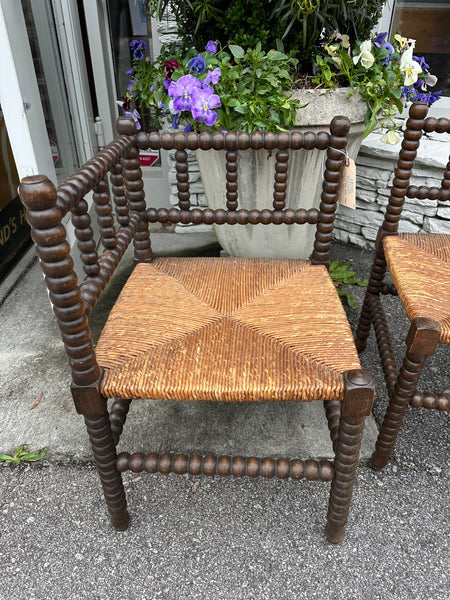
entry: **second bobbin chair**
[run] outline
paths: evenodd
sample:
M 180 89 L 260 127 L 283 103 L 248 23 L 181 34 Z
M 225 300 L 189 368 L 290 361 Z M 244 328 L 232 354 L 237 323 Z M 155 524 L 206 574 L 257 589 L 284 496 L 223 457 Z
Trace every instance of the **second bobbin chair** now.
M 449 410 L 449 396 L 436 390 L 420 392 L 416 389 L 426 359 L 434 354 L 438 344 L 450 344 L 450 234 L 412 233 L 398 233 L 399 224 L 405 203 L 410 198 L 450 201 L 450 161 L 446 166 L 440 187 L 414 186 L 409 184 L 423 133 L 450 133 L 450 119 L 427 117 L 428 105 L 417 102 L 411 106 L 384 220 L 379 231 L 373 265 L 356 335 L 356 343 L 359 350 L 364 350 L 370 329 L 373 323 L 388 391 L 389 405 L 377 441 L 371 463 L 377 468 L 383 468 L 387 463 L 392 452 L 408 406 L 442 410 Z M 381 297 L 384 294 L 398 295 L 410 322 L 409 332 L 405 331 L 406 353 L 399 370 L 392 348 L 387 320 L 383 309 Z M 389 272 L 394 283 L 386 280 Z
M 44 176 L 23 179 L 20 189 L 72 371 L 72 393 L 77 411 L 83 414 L 113 526 L 125 530 L 129 520 L 122 478 L 122 471 L 273 477 L 330 481 L 331 485 L 326 531 L 329 541 L 339 542 L 344 536 L 365 418 L 371 411 L 374 388 L 370 377 L 361 367 L 346 316 L 327 270 L 332 232 L 349 127 L 347 118 L 335 117 L 328 132 L 300 134 L 170 133 L 137 134 L 134 122 L 128 118 L 119 119 L 119 137 L 56 189 Z M 335 452 L 335 461 L 221 456 L 174 453 L 117 453 L 116 448 L 132 400 L 142 398 L 171 399 L 182 401 L 242 402 L 323 401 Z M 151 250 L 148 223 L 163 222 L 247 225 L 294 224 L 317 227 L 310 260 L 241 258 L 155 258 Z M 238 207 L 237 153 L 250 148 L 276 152 L 273 205 L 264 210 L 249 210 Z M 190 209 L 187 149 L 225 153 L 224 209 Z M 179 205 L 171 209 L 146 208 L 138 148 L 149 148 L 175 150 Z M 320 209 L 292 209 L 285 206 L 290 153 L 307 152 L 315 147 L 325 152 L 326 158 Z M 88 321 L 91 312 L 132 240 L 136 265 L 113 308 L 94 352 Z M 79 285 L 61 221 L 70 210 L 86 277 Z M 93 189 L 103 250 L 98 251 L 84 196 Z M 290 185 L 302 185 L 293 176 Z M 108 398 L 115 399 L 108 413 Z M 108 173 L 112 187 L 112 198 L 109 192 Z

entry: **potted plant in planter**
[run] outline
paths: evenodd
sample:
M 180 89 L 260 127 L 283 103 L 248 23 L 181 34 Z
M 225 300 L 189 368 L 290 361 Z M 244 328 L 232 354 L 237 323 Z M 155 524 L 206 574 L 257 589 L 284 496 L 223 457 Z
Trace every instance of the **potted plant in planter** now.
M 380 118 L 391 118 L 402 107 L 405 99 L 428 99 L 430 103 L 439 96 L 422 89 L 435 82 L 423 60 L 413 55 L 414 41 L 397 36 L 388 43 L 385 34 L 352 43 L 350 34 L 331 33 L 329 39 L 321 38 L 316 32 L 311 39 L 293 30 L 295 23 L 280 12 L 285 2 L 271 2 L 270 23 L 284 24 L 285 41 L 291 39 L 308 46 L 313 67 L 307 67 L 314 75 L 302 73 L 306 61 L 303 50 L 296 54 L 303 59 L 303 66 L 292 50 L 285 53 L 283 42 L 270 37 L 271 28 L 257 30 L 262 39 L 246 50 L 238 44 L 230 43 L 223 47 L 219 41 L 208 39 L 203 50 L 199 52 L 188 44 L 201 41 L 200 33 L 208 26 L 219 37 L 218 24 L 220 15 L 213 18 L 198 12 L 197 27 L 188 29 L 190 4 L 195 7 L 201 3 L 169 2 L 156 2 L 161 9 L 169 3 L 174 10 L 183 36 L 181 45 L 165 49 L 156 63 L 149 63 L 143 56 L 142 42 L 133 41 L 134 62 L 125 102 L 136 101 L 152 109 L 157 126 L 167 116 L 175 128 L 181 124 L 188 129 L 218 129 L 250 132 L 256 130 L 273 131 L 290 129 L 303 122 L 307 129 L 318 130 L 326 128 L 335 114 L 347 114 L 356 106 L 356 119 L 360 124 L 352 127 L 354 137 L 350 141 L 350 155 L 355 159 L 363 135 L 372 131 Z M 239 239 L 227 240 L 226 226 L 217 229 L 219 240 L 226 250 L 233 254 L 261 256 L 269 252 L 279 256 L 304 256 L 310 241 L 300 243 L 298 234 L 280 227 L 261 227 L 260 238 L 246 239 L 245 228 L 229 228 L 233 233 L 240 230 Z M 254 156 L 248 165 L 241 166 L 241 179 L 237 182 L 243 198 L 260 198 L 266 207 L 270 202 L 269 182 L 273 168 L 266 156 Z M 299 82 L 317 90 L 321 100 L 329 97 L 329 92 L 343 83 L 349 87 L 344 90 L 338 89 L 344 104 L 339 107 L 334 98 L 322 124 L 316 119 L 321 107 L 310 99 L 303 103 L 294 89 Z M 225 167 L 206 165 L 207 177 L 202 177 L 209 204 L 214 208 L 223 205 L 224 192 L 214 187 L 210 174 Z M 287 205 L 311 207 L 319 202 L 320 190 L 314 195 L 310 191 L 317 188 L 316 184 L 302 180 L 307 197 L 287 198 Z M 299 168 L 314 178 L 321 178 L 322 166 L 320 160 L 313 164 L 303 165 L 299 157 Z M 231 23 L 239 5 L 245 4 L 257 10 L 261 2 L 232 2 L 225 14 Z M 236 38 L 249 39 L 247 23 L 256 15 L 247 13 L 239 29 L 236 25 Z M 392 127 L 385 136 L 386 142 L 396 141 L 395 125 L 392 121 Z M 375 2 L 358 3 L 359 11 L 363 14 L 363 8 L 382 4 Z M 352 35 L 357 36 L 354 3 L 346 3 L 353 6 Z M 315 22 L 317 15 L 303 15 L 303 23 Z M 363 22 L 369 25 L 374 14 L 373 9 Z M 200 5 L 222 5 L 211 0 Z M 364 102 L 355 102 L 357 91 Z M 263 164 L 269 175 L 265 176 L 260 168 Z M 331 14 L 330 22 L 336 25 L 336 19 Z M 251 188 L 242 188 L 247 181 Z M 202 167 L 201 150 L 198 158 Z M 313 106 L 312 115 L 307 112 Z

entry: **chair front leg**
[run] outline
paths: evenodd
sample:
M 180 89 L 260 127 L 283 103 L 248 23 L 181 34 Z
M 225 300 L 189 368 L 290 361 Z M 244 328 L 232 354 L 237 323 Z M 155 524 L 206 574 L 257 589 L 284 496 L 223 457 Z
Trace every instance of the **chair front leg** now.
M 118 530 L 124 530 L 128 527 L 129 519 L 124 488 L 121 473 L 119 473 L 116 467 L 116 460 L 117 454 L 108 413 L 106 409 L 104 414 L 96 416 L 92 416 L 84 415 L 86 426 L 93 452 L 108 509 L 113 527 Z
M 338 543 L 344 538 L 358 461 L 365 419 L 371 413 L 374 395 L 374 387 L 372 379 L 369 374 L 361 370 L 352 370 L 344 373 L 345 394 L 342 406 L 338 437 L 335 458 L 335 474 L 331 486 L 326 528 L 325 532 L 329 542 Z

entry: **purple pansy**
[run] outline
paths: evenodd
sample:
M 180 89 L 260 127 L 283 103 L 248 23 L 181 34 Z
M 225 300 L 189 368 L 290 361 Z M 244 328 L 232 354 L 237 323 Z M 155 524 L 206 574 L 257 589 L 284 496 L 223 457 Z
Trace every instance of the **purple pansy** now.
M 187 133 L 194 131 L 194 128 L 192 124 L 187 124 L 184 129 L 184 132 Z
M 388 42 L 386 42 L 387 35 L 388 34 L 385 32 L 378 34 L 374 40 L 374 45 L 378 48 L 386 48 L 390 54 L 388 56 L 381 60 L 381 64 L 385 67 L 391 65 L 392 56 L 394 51 L 394 47 Z
M 423 72 L 424 71 L 428 71 L 430 68 L 430 67 L 426 62 L 424 57 L 421 57 L 413 56 L 413 60 L 419 64 L 421 67 Z
M 130 43 L 130 47 L 133 53 L 134 58 L 137 60 L 141 60 L 144 56 L 144 52 L 147 47 L 147 44 L 142 40 L 132 40 Z
M 204 58 L 200 56 L 196 56 L 191 59 L 188 64 L 190 71 L 196 75 L 202 74 L 205 72 L 206 68 L 206 62 Z
M 179 111 L 191 110 L 193 92 L 200 88 L 200 82 L 193 75 L 185 75 L 176 81 L 171 83 L 168 90 L 168 94 L 173 100 L 174 107 Z
M 374 40 L 374 45 L 379 48 L 383 45 L 387 37 L 387 32 L 382 32 L 377 35 Z
M 208 83 L 212 83 L 213 85 L 217 84 L 219 80 L 221 75 L 221 71 L 219 67 L 218 67 L 212 71 L 208 71 L 208 72 L 204 81 L 208 84 Z
M 191 111 L 195 120 L 199 122 L 203 122 L 207 125 L 210 126 L 214 124 L 217 118 L 217 112 L 213 109 L 221 107 L 220 97 L 216 94 L 212 94 L 197 87 L 194 91 L 192 98 L 192 104 Z
M 213 54 L 215 54 L 217 51 L 217 44 L 215 41 L 211 40 L 209 40 L 206 45 L 205 48 L 205 50 Z

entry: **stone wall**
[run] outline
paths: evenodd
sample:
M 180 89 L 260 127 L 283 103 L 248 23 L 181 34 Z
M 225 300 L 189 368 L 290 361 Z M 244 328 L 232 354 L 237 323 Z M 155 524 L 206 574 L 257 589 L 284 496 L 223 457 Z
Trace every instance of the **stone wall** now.
M 378 228 L 381 224 L 389 196 L 389 189 L 392 183 L 400 145 L 390 146 L 381 142 L 379 133 L 372 133 L 362 145 L 356 162 L 357 166 L 356 211 L 340 205 L 336 217 L 335 238 L 345 242 L 350 242 L 362 247 L 373 247 Z M 423 135 L 410 184 L 415 185 L 440 186 L 450 152 L 450 135 L 444 134 Z M 407 199 L 404 207 L 399 231 L 412 232 L 450 233 L 450 204 L 432 200 Z

